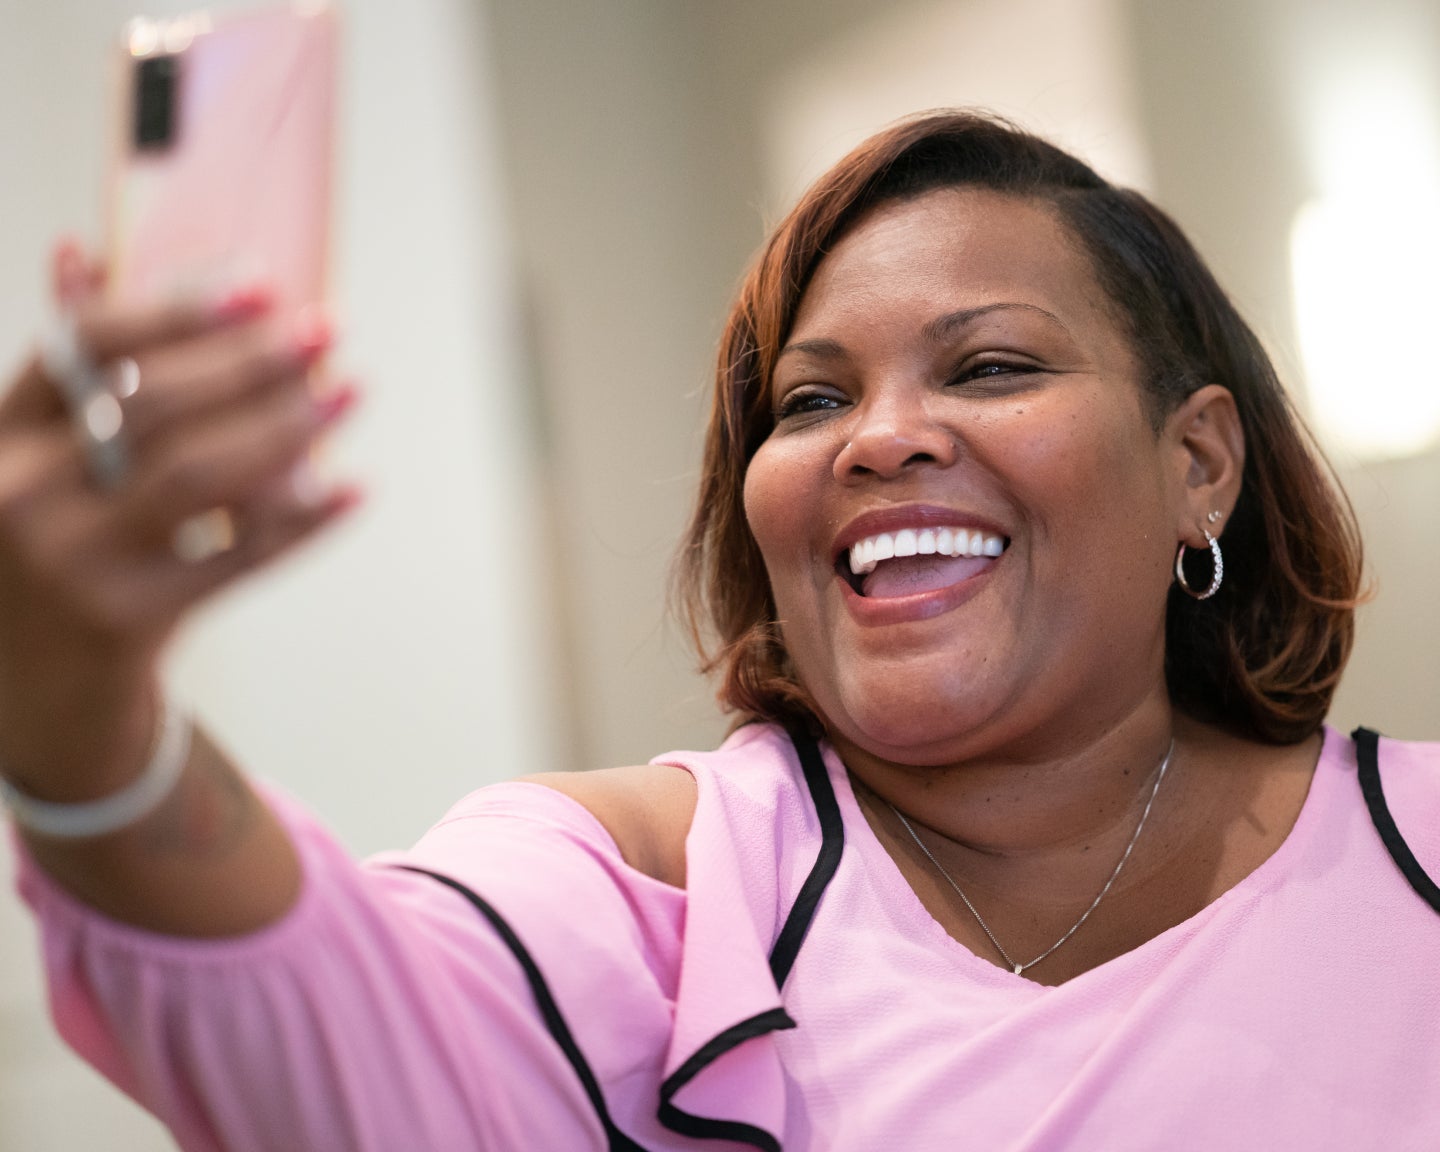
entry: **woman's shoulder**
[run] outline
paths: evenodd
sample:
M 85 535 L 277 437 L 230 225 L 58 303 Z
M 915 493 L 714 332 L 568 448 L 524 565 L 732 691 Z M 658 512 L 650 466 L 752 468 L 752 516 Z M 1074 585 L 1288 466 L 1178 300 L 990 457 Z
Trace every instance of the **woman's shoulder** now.
M 610 836 L 626 864 L 649 877 L 678 888 L 685 888 L 685 845 L 696 807 L 697 791 L 695 777 L 675 764 L 648 764 L 586 771 L 539 774 L 523 778 L 522 782 L 541 785 L 565 796 L 586 810 Z
M 538 774 L 523 778 L 521 782 L 541 785 L 563 795 L 583 808 L 610 836 L 623 859 L 631 867 L 659 881 L 681 888 L 686 887 L 686 846 L 702 796 L 722 807 L 737 801 L 749 807 L 773 808 L 779 786 L 794 779 L 790 770 L 789 741 L 782 730 L 771 725 L 755 724 L 737 729 L 716 751 L 680 751 L 667 753 L 648 764 L 578 772 Z

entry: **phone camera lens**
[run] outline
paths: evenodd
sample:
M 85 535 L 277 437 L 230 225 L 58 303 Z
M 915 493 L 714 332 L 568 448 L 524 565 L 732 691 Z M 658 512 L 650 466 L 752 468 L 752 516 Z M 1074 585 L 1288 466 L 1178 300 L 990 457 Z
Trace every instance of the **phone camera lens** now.
M 179 57 L 175 55 L 157 55 L 137 62 L 134 134 L 134 145 L 137 150 L 160 150 L 169 146 L 174 140 L 179 72 Z

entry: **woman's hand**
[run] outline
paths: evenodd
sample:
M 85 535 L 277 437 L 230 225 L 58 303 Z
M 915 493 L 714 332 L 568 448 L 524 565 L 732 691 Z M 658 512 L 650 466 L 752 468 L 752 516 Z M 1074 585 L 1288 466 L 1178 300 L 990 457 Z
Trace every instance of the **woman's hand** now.
M 56 293 L 89 360 L 114 381 L 122 416 L 123 472 L 106 481 L 43 354 L 31 357 L 0 402 L 0 769 L 18 789 L 39 800 L 73 804 L 111 795 L 137 778 L 156 735 L 160 654 L 187 612 L 218 589 L 264 564 L 340 516 L 357 501 L 352 487 L 320 485 L 308 463 L 315 444 L 353 403 L 353 388 L 315 382 L 332 334 L 322 321 L 285 325 L 272 315 L 264 289 L 245 289 L 219 301 L 136 310 L 103 301 L 100 270 L 69 245 L 55 254 Z M 101 871 L 112 874 L 119 850 L 140 887 L 156 884 L 133 851 L 143 838 L 123 832 L 99 841 L 31 842 L 45 866 L 81 895 L 117 914 L 176 929 L 169 912 L 150 916 L 95 889 Z M 171 869 L 180 864 L 188 824 L 218 822 L 236 832 L 237 804 L 252 813 L 254 798 L 201 735 L 173 800 L 191 814 L 162 835 Z M 277 831 L 269 820 L 250 821 L 272 848 Z M 293 874 L 276 888 L 293 890 Z M 226 884 L 246 884 L 238 872 Z M 173 878 L 183 889 L 184 867 Z
M 220 301 L 140 310 L 109 305 L 100 298 L 98 271 L 71 246 L 56 255 L 56 289 L 63 308 L 74 317 L 79 344 L 95 364 L 135 390 L 120 400 L 128 471 L 108 492 L 96 483 L 58 382 L 49 378 L 41 355 L 32 357 L 0 404 L 0 734 L 0 753 L 11 777 L 28 790 L 76 800 L 87 788 L 76 774 L 91 776 L 99 793 L 107 783 L 51 748 L 50 736 L 32 729 L 77 721 L 105 679 L 119 677 L 148 699 L 159 653 L 185 612 L 219 588 L 265 563 L 334 519 L 355 502 L 353 489 L 320 487 L 307 462 L 316 441 L 352 404 L 352 388 L 311 385 L 312 373 L 331 341 L 327 326 L 314 321 L 287 331 L 270 316 L 264 291 L 247 289 Z M 152 707 L 138 725 L 144 742 Z

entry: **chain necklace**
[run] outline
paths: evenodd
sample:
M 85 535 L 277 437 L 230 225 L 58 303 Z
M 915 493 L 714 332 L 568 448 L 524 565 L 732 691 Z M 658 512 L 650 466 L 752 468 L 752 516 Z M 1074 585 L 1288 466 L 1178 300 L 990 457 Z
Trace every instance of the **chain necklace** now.
M 1173 739 L 1159 767 L 1147 801 L 1138 823 L 1122 855 L 1098 894 L 1073 925 L 1052 945 L 1030 961 L 1021 964 L 1011 958 L 954 878 L 948 873 L 921 839 L 909 821 L 893 804 L 887 803 L 916 844 L 938 873 L 951 885 L 995 948 L 1015 974 L 1019 975 L 1048 957 L 1069 939 L 1091 915 L 1109 891 L 1125 865 L 1145 825 L 1162 781 L 1171 762 L 1175 746 Z

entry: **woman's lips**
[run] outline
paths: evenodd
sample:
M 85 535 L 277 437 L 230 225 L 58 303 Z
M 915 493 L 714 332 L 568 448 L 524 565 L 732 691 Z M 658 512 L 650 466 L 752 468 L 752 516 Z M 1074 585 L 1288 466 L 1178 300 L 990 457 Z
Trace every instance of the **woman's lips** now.
M 1011 541 L 994 526 L 969 512 L 937 505 L 912 504 L 875 509 L 854 518 L 838 535 L 834 552 L 836 573 L 846 587 L 845 600 L 852 613 L 863 621 L 876 623 L 925 618 L 950 610 L 969 597 L 1007 550 Z

